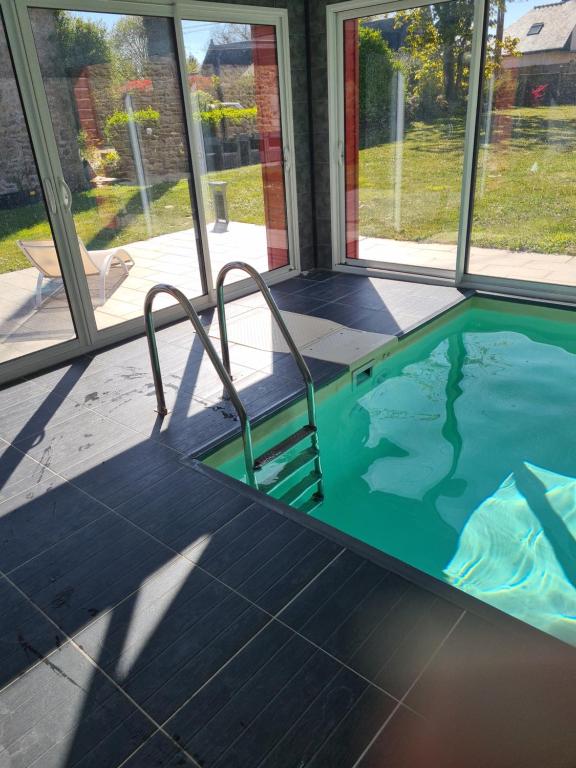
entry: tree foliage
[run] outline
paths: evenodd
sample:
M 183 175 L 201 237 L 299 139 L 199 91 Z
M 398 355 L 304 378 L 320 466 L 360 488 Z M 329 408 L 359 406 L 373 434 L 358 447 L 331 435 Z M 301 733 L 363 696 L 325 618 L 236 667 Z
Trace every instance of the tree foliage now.
M 149 56 L 148 34 L 142 17 L 134 16 L 123 16 L 115 24 L 110 36 L 111 45 L 118 69 L 126 79 L 141 77 L 145 74 Z
M 468 90 L 469 68 L 472 40 L 473 3 L 469 0 L 451 0 L 451 2 L 434 4 L 395 13 L 395 27 L 404 29 L 404 40 L 402 48 L 404 52 L 409 83 L 410 104 L 419 117 L 433 117 L 440 112 L 452 113 L 464 110 Z M 493 0 L 489 6 L 489 33 L 485 63 L 485 73 L 487 77 L 499 74 L 503 56 L 516 54 L 517 40 L 504 35 L 505 0 Z
M 56 11 L 55 20 L 58 49 L 67 74 L 76 77 L 85 67 L 97 64 L 108 63 L 111 59 L 111 52 L 107 37 L 107 29 L 102 23 L 77 17 L 66 11 Z
M 393 75 L 398 67 L 391 49 L 378 31 L 360 24 L 359 29 L 359 101 L 360 123 L 360 146 L 368 146 L 383 139 L 389 124 L 391 99 L 393 83 Z
M 251 40 L 251 25 L 238 23 L 223 23 L 221 22 L 214 25 L 214 31 L 211 38 L 213 43 L 219 45 L 227 45 L 236 42 L 248 41 Z

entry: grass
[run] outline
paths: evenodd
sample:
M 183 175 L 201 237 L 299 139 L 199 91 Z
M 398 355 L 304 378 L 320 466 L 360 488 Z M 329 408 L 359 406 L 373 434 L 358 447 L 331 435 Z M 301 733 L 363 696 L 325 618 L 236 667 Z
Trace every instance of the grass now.
M 548 253 L 576 254 L 576 184 L 576 106 L 502 109 L 494 126 L 490 145 L 480 149 L 472 241 L 473 245 Z M 360 229 L 361 235 L 417 241 L 456 243 L 459 214 L 464 135 L 463 121 L 429 123 L 414 123 L 408 128 L 403 144 L 401 227 L 397 232 L 394 225 L 394 200 L 395 142 L 360 151 Z M 117 246 L 148 238 L 138 187 L 119 184 L 74 194 L 73 207 L 76 228 L 87 247 L 93 249 Z M 2 212 L 0 219 L 0 273 L 30 266 L 16 245 L 16 239 L 51 239 L 44 206 L 40 203 Z M 231 220 L 264 225 L 261 166 L 255 165 L 206 175 L 205 180 L 225 180 Z M 188 183 L 185 179 L 175 183 L 158 184 L 151 188 L 152 235 L 166 234 L 193 227 Z M 207 216 L 211 215 L 211 201 L 208 195 Z
M 494 125 L 490 144 L 479 151 L 478 180 L 474 211 L 472 242 L 476 246 L 535 252 L 576 254 L 576 222 L 573 213 L 576 208 L 576 106 L 503 109 Z M 464 123 L 454 121 L 451 126 L 441 122 L 433 124 L 415 123 L 408 129 L 403 146 L 401 213 L 401 227 L 397 232 L 394 226 L 394 181 L 396 143 L 389 143 L 360 152 L 360 233 L 367 236 L 416 241 L 455 243 L 457 238 L 464 139 Z
M 74 194 L 72 207 L 77 233 L 89 249 L 100 249 L 119 246 L 149 238 L 138 186 L 117 184 Z M 37 203 L 14 209 L 2 211 L 0 218 L 0 273 L 26 268 L 31 265 L 16 244 L 17 240 L 38 240 L 53 239 L 43 203 Z M 261 172 L 260 166 L 256 165 L 207 175 L 207 181 L 212 178 L 230 182 L 227 190 L 230 216 L 233 220 L 264 225 Z M 149 190 L 151 204 L 152 236 L 175 232 L 193 227 L 188 180 L 184 179 L 177 182 L 153 185 Z M 211 214 L 211 201 L 208 202 L 207 217 Z

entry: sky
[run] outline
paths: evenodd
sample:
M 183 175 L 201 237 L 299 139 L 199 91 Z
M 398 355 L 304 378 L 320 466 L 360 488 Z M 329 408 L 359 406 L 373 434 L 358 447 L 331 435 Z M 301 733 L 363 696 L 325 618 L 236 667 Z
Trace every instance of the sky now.
M 183 33 L 187 57 L 192 54 L 201 64 L 214 29 L 219 24 L 217 22 L 189 21 L 183 20 Z M 548 0 L 508 0 L 505 19 L 505 26 L 508 26 L 536 5 L 543 4 Z M 121 17 L 119 14 L 106 13 L 78 12 L 77 15 L 90 20 L 103 23 L 110 30 Z
M 192 55 L 201 63 L 207 48 L 214 29 L 219 24 L 214 22 L 191 21 L 183 20 L 183 33 L 186 52 L 187 56 Z M 86 20 L 102 23 L 110 30 L 121 17 L 121 15 L 110 13 L 80 12 L 76 12 L 73 14 Z
M 519 18 L 528 11 L 537 5 L 541 5 L 550 0 L 516 0 L 513 2 L 508 2 L 506 7 L 505 26 L 508 26 Z

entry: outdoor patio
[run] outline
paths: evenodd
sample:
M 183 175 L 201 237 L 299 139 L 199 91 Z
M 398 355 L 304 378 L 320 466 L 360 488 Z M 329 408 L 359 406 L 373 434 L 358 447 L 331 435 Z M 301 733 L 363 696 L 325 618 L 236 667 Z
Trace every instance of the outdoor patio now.
M 97 326 L 101 329 L 141 316 L 145 294 L 156 283 L 174 284 L 190 297 L 201 296 L 202 289 L 193 228 L 123 246 L 135 261 L 127 276 L 112 268 L 107 281 L 106 303 L 99 305 L 98 277 L 88 277 Z M 0 362 L 50 346 L 74 337 L 67 301 L 59 281 L 47 281 L 44 288 L 45 300 L 39 309 L 35 303 L 37 269 L 32 268 L 0 275 L 0 294 L 2 301 L 0 320 Z M 474 273 L 499 277 L 516 277 L 520 273 L 531 279 L 567 285 L 576 285 L 576 257 L 567 255 L 530 253 L 472 247 L 470 261 Z M 359 247 L 360 258 L 425 269 L 454 270 L 456 259 L 456 245 L 436 243 L 422 243 L 379 238 L 361 237 Z M 240 257 L 261 272 L 268 270 L 266 230 L 264 226 L 231 221 L 227 232 L 215 233 L 210 225 L 208 232 L 212 271 L 215 276 L 223 265 Z M 161 308 L 175 303 L 169 296 L 158 296 L 154 308 Z M 242 279 L 242 274 L 232 273 L 226 282 Z
M 481 248 L 472 246 L 470 250 L 469 270 L 475 274 L 503 278 L 515 278 L 522 277 L 528 280 L 540 281 L 565 285 L 576 285 L 576 257 L 565 254 L 556 254 L 516 251 L 494 248 Z M 360 236 L 359 253 L 361 259 L 377 261 L 426 269 L 454 270 L 456 262 L 456 245 L 430 242 L 415 242 Z
M 111 269 L 107 281 L 106 302 L 100 306 L 98 277 L 89 277 L 88 282 L 92 298 L 97 327 L 101 329 L 141 316 L 146 292 L 157 283 L 174 284 L 190 297 L 197 297 L 203 293 L 196 249 L 194 230 L 189 229 L 122 246 L 134 260 L 134 266 L 130 267 L 128 275 L 116 267 Z M 43 294 L 45 298 L 40 308 L 36 307 L 35 296 L 38 270 L 31 268 L 0 275 L 0 343 L 0 362 L 50 346 L 75 337 L 65 294 L 60 280 L 45 281 Z M 260 272 L 268 270 L 266 227 L 236 222 L 230 222 L 227 232 L 215 233 L 209 226 L 208 233 L 212 269 L 215 275 L 224 264 L 239 258 L 239 254 Z M 158 297 L 155 302 L 155 310 L 175 303 L 167 295 Z M 243 275 L 232 273 L 226 282 L 242 279 Z

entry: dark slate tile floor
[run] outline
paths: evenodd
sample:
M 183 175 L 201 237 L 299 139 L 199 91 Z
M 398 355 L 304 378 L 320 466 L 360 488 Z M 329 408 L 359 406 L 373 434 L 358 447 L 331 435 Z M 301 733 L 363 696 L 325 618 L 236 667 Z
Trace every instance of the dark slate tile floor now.
M 573 768 L 576 763 L 576 733 L 572 724 L 576 703 L 576 665 L 573 650 L 522 626 L 476 615 L 472 600 L 464 610 L 456 593 L 430 591 L 392 571 L 321 524 L 286 509 L 189 459 L 189 455 L 239 428 L 221 401 L 212 375 L 183 323 L 160 331 L 174 417 L 164 422 L 157 417 L 142 338 L 0 390 L 0 764 L 16 768 L 151 768 L 157 766 L 264 768 L 461 768 L 465 766 Z M 284 305 L 356 325 L 378 320 L 385 332 L 402 333 L 418 313 L 440 312 L 460 298 L 453 290 L 317 273 L 287 281 L 274 289 Z M 246 398 L 257 417 L 296 395 L 298 380 L 286 356 L 232 345 L 232 354 Z M 313 374 L 319 384 L 340 373 L 340 367 L 313 361 Z

